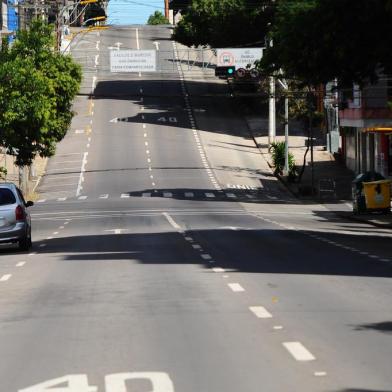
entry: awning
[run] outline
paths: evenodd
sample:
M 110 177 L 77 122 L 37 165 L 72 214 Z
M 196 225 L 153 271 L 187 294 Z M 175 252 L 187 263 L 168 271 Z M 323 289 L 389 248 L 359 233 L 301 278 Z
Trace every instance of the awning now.
M 392 127 L 368 127 L 363 129 L 363 132 L 376 133 L 392 133 Z

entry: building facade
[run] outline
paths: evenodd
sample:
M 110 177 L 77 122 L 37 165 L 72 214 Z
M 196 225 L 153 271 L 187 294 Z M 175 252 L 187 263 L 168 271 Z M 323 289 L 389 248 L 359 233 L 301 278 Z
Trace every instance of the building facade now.
M 368 171 L 376 171 L 387 177 L 392 177 L 392 109 L 391 105 L 392 99 L 392 81 L 391 77 L 382 76 L 376 84 L 361 89 L 357 86 L 354 87 L 351 98 L 347 100 L 347 107 L 339 112 L 341 143 L 341 153 L 347 167 L 357 173 Z

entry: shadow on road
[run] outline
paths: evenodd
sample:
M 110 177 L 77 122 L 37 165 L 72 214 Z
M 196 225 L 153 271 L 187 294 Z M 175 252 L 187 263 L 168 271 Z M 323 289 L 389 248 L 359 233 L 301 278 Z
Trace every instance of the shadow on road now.
M 304 233 L 285 229 L 268 229 L 224 228 L 223 224 L 227 224 L 227 217 L 231 213 L 222 211 L 221 216 L 223 228 L 212 230 L 188 230 L 185 235 L 192 238 L 195 243 L 206 244 L 213 249 L 212 256 L 217 264 L 229 271 L 264 274 L 277 274 L 375 277 L 392 278 L 392 268 L 390 264 L 377 261 L 309 237 L 304 244 Z M 129 226 L 120 234 L 104 233 L 100 235 L 85 235 L 57 238 L 35 242 L 33 248 L 41 254 L 64 253 L 61 257 L 69 261 L 83 261 L 100 262 L 117 260 L 132 261 L 143 264 L 197 264 L 211 266 L 209 262 L 201 260 L 200 251 L 196 250 L 177 232 L 163 231 L 159 233 L 160 224 L 156 232 L 128 233 L 135 230 Z M 367 241 L 371 238 L 359 235 L 337 234 L 341 243 Z M 359 329 L 378 329 L 383 332 L 392 328 L 391 322 L 358 326 Z M 380 247 L 388 245 L 389 239 L 374 237 Z M 327 238 L 332 238 L 333 233 L 329 233 Z M 47 245 L 43 248 L 39 247 L 43 243 Z M 7 254 L 5 250 L 0 253 L 3 255 Z M 92 223 L 87 221 L 86 227 Z

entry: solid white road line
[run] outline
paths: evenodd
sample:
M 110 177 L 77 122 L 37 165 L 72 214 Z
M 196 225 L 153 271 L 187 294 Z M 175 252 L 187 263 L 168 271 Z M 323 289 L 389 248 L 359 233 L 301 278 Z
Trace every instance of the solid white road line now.
M 272 316 L 264 307 L 260 306 L 252 306 L 248 308 L 251 310 L 258 318 L 272 318 Z
M 167 219 L 167 220 L 171 225 L 174 228 L 178 231 L 180 232 L 184 231 L 181 228 L 175 221 L 168 213 L 165 212 L 161 214 Z
M 312 361 L 316 359 L 300 342 L 284 342 L 283 345 L 289 352 L 297 361 Z
M 228 285 L 230 289 L 234 292 L 242 292 L 246 290 L 238 283 L 229 283 Z
M 84 175 L 85 169 L 85 165 L 87 164 L 87 160 L 88 152 L 85 152 L 83 156 L 82 164 L 81 164 L 79 180 L 77 189 L 76 193 L 76 197 L 80 196 L 82 188 L 82 184 L 84 180 L 83 173 Z
M 5 274 L 7 275 L 3 275 L 0 279 L 1 282 L 3 282 L 8 280 L 13 276 L 10 274 Z
M 134 29 L 136 30 L 136 44 L 137 50 L 140 50 L 139 34 L 139 30 L 138 28 Z

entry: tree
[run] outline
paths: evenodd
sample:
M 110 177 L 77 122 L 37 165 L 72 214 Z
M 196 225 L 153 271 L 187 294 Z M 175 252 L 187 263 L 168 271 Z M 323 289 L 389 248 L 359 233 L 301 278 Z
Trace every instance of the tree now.
M 150 15 L 147 22 L 148 25 L 154 25 L 169 24 L 169 22 L 167 18 L 158 10 L 153 13 L 155 14 Z
M 29 31 L 20 31 L 12 48 L 3 47 L 0 56 L 0 143 L 7 148 L 8 153 L 16 156 L 16 164 L 20 166 L 30 165 L 37 154 L 43 157 L 48 157 L 54 154 L 56 143 L 64 137 L 69 127 L 73 114 L 71 110 L 72 101 L 79 89 L 81 78 L 81 68 L 68 56 L 64 56 L 54 51 L 54 41 L 53 28 L 40 21 L 34 21 L 31 26 Z
M 193 0 L 190 6 L 186 7 L 183 18 L 178 24 L 174 31 L 173 38 L 184 45 L 191 46 L 208 45 L 212 47 L 243 46 L 263 46 L 265 36 L 274 13 L 273 0 Z
M 260 66 L 268 73 L 283 69 L 287 77 L 302 79 L 305 84 L 312 84 L 325 83 L 337 77 L 341 85 L 350 86 L 354 82 L 362 83 L 376 80 L 378 72 L 391 73 L 392 69 L 392 54 L 390 50 L 392 43 L 392 35 L 390 31 L 390 22 L 392 18 L 392 9 L 390 0 L 323 0 L 279 0 L 276 17 L 274 21 L 271 36 L 273 46 L 268 48 Z

